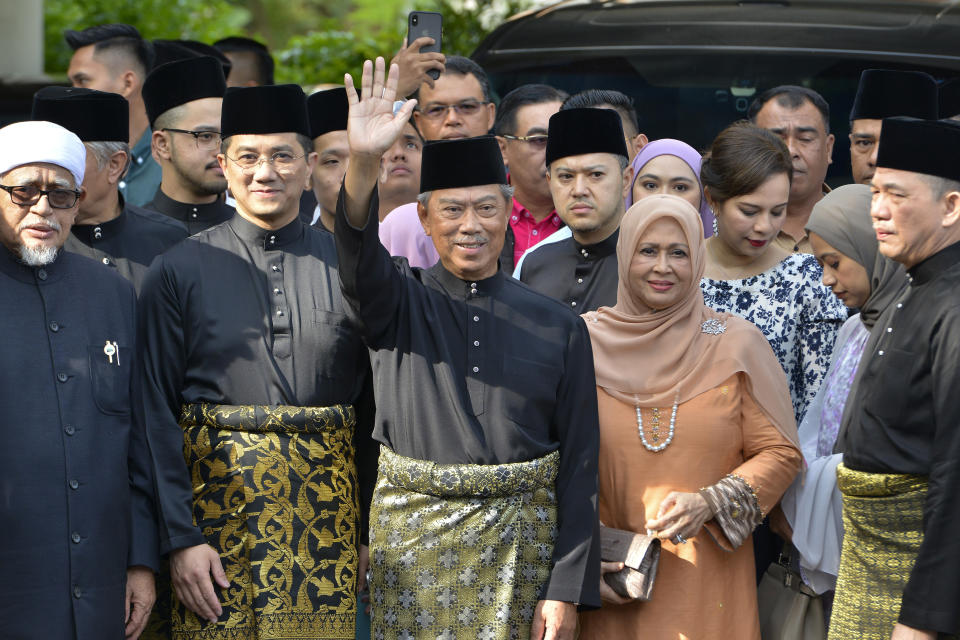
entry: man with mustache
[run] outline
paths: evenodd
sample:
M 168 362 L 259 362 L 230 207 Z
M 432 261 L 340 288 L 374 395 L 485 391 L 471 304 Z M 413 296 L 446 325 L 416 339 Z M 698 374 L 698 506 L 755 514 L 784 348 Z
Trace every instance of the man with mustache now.
M 869 185 L 876 169 L 878 146 L 882 120 L 889 117 L 904 116 L 922 119 L 936 119 L 938 114 L 938 91 L 935 78 L 924 72 L 875 69 L 866 69 L 861 75 L 856 96 L 850 114 L 850 153 L 853 182 Z
M 525 256 L 520 280 L 536 290 L 562 302 L 577 314 L 616 304 L 618 278 L 616 250 L 620 220 L 625 212 L 624 199 L 632 181 L 633 170 L 629 163 L 621 120 L 616 111 L 600 108 L 575 108 L 561 110 L 550 118 L 546 155 L 548 183 L 559 215 L 572 233 L 571 237 L 539 247 Z
M 9 336 L 0 352 L 0 365 L 7 374 L 0 389 L 1 428 L 5 444 L 0 453 L 0 518 L 4 524 L 0 566 L 0 625 L 5 638 L 53 638 L 69 640 L 119 640 L 139 637 L 154 600 L 154 571 L 157 567 L 157 537 L 145 441 L 132 416 L 131 385 L 135 356 L 135 293 L 132 285 L 113 270 L 75 253 L 62 251 L 82 199 L 86 151 L 79 137 L 60 126 L 43 120 L 16 123 L 0 129 L 0 295 L 4 301 L 0 327 Z
M 830 132 L 830 106 L 819 93 L 804 87 L 784 85 L 766 91 L 756 98 L 749 108 L 748 117 L 753 124 L 771 130 L 782 138 L 787 146 L 793 161 L 793 174 L 785 222 L 775 242 L 789 252 L 813 253 L 804 228 L 814 206 L 829 189 L 824 182 L 828 167 L 832 160 L 834 137 Z
M 576 605 L 599 607 L 599 554 L 596 511 L 598 426 L 591 348 L 584 322 L 566 307 L 521 285 L 500 269 L 499 262 L 512 199 L 497 141 L 489 136 L 430 142 L 424 147 L 418 213 L 441 258 L 429 269 L 412 268 L 406 258 L 391 258 L 378 239 L 377 179 L 381 157 L 399 136 L 413 108 L 411 102 L 393 114 L 399 69 L 393 65 L 386 79 L 383 60 L 365 62 L 359 98 L 348 75 L 350 160 L 338 205 L 335 229 L 342 293 L 352 316 L 357 318 L 373 363 L 377 410 L 374 438 L 381 443 L 380 472 L 371 510 L 372 632 L 377 638 L 517 638 L 572 640 L 576 625 Z
M 143 95 L 153 133 L 153 155 L 162 168 L 162 180 L 153 200 L 148 207 L 185 224 L 191 235 L 230 219 L 235 210 L 224 202 L 227 184 L 217 159 L 221 139 L 220 112 L 226 85 L 221 61 L 209 56 L 199 56 L 166 63 L 154 69 L 144 82 Z
M 880 253 L 906 267 L 908 284 L 900 298 L 879 318 L 868 339 L 844 413 L 836 448 L 844 457 L 837 469 L 837 483 L 842 495 L 845 532 L 829 637 L 833 640 L 932 640 L 960 633 L 960 546 L 956 540 L 960 519 L 960 374 L 960 306 L 956 300 L 960 284 L 960 168 L 955 157 L 960 142 L 960 123 L 892 117 L 882 121 L 871 211 Z
M 126 202 L 118 187 L 130 163 L 130 151 L 126 139 L 128 107 L 125 99 L 120 95 L 81 88 L 47 87 L 34 94 L 32 119 L 57 123 L 79 136 L 87 150 L 86 167 L 83 186 L 86 194 L 80 204 L 78 214 L 65 245 L 65 249 L 91 258 L 113 269 L 132 282 L 138 291 L 152 259 L 189 235 L 185 226 L 159 213 L 131 205 Z

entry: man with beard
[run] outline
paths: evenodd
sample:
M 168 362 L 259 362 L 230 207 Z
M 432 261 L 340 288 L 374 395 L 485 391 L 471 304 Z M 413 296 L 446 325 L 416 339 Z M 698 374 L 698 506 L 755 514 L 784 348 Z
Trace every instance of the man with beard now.
M 850 150 L 851 166 L 854 182 L 869 185 L 875 171 L 882 120 L 889 117 L 904 116 L 922 119 L 936 119 L 938 114 L 938 91 L 935 79 L 925 72 L 869 69 L 862 72 L 856 96 L 850 114 Z
M 369 498 L 359 494 L 357 462 L 369 437 L 355 431 L 369 410 L 362 407 L 369 363 L 356 324 L 347 316 L 340 290 L 333 236 L 302 223 L 298 203 L 317 158 L 312 150 L 305 95 L 297 85 L 230 88 L 223 99 L 223 141 L 218 158 L 238 207 L 231 220 L 194 235 L 154 260 L 140 295 L 145 421 L 157 482 L 161 550 L 170 554 L 170 575 L 175 589 L 171 617 L 173 638 L 217 640 L 254 637 L 352 639 L 354 635 L 358 554 L 362 523 L 359 509 Z
M 520 280 L 536 290 L 562 302 L 578 314 L 615 304 L 618 280 L 616 250 L 620 220 L 625 212 L 624 199 L 632 181 L 633 170 L 627 158 L 627 148 L 620 119 L 615 110 L 594 108 L 563 109 L 550 118 L 546 156 L 549 185 L 557 211 L 572 233 L 572 237 L 542 246 L 526 255 Z
M 153 133 L 153 153 L 162 168 L 162 180 L 153 200 L 148 207 L 183 223 L 192 235 L 229 219 L 235 211 L 223 201 L 227 184 L 216 158 L 221 140 L 220 111 L 226 85 L 220 60 L 209 56 L 202 56 L 169 62 L 154 69 L 144 84 L 143 94 Z
M 120 640 L 139 636 L 154 600 L 154 571 L 157 565 L 156 526 L 144 438 L 132 418 L 131 385 L 135 354 L 135 294 L 132 286 L 117 273 L 82 256 L 61 250 L 81 202 L 86 150 L 78 137 L 57 124 L 34 120 L 0 128 L 0 297 L 4 300 L 0 328 L 8 338 L 0 352 L 0 365 L 7 374 L 0 389 L 1 429 L 5 445 L 0 452 L 0 518 L 4 524 L 0 552 L 0 624 L 4 638 L 53 638 L 65 640 Z
M 126 140 L 128 106 L 124 97 L 115 94 L 80 88 L 47 87 L 34 94 L 32 119 L 54 122 L 73 132 L 83 141 L 87 151 L 84 183 L 85 197 L 81 200 L 78 214 L 64 248 L 91 258 L 113 269 L 132 282 L 138 291 L 147 269 L 155 257 L 187 236 L 187 230 L 183 225 L 161 214 L 126 203 L 118 187 L 130 163 L 130 152 Z
M 785 223 L 774 242 L 789 252 L 813 253 L 804 228 L 814 206 L 829 189 L 824 182 L 828 167 L 832 160 L 834 137 L 830 132 L 830 106 L 819 93 L 805 87 L 782 85 L 764 92 L 754 100 L 747 114 L 753 124 L 772 131 L 784 140 L 793 161 L 793 173 Z

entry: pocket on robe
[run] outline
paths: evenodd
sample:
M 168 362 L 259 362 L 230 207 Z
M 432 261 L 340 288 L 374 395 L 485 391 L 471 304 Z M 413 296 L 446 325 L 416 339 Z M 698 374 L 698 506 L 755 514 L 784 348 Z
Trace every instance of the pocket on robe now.
M 95 403 L 101 412 L 110 415 L 128 415 L 130 411 L 130 377 L 132 352 L 128 347 L 118 346 L 119 353 L 113 353 L 112 362 L 104 351 L 104 345 L 88 346 L 88 358 L 92 392 Z

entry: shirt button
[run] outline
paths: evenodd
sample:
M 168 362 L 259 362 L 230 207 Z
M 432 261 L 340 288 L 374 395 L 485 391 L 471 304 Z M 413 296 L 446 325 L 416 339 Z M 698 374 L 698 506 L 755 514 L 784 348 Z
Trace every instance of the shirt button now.
M 58 332 L 60 328 L 60 327 L 58 323 L 59 322 L 53 321 L 49 323 L 49 327 L 52 332 Z
M 79 488 L 79 484 L 78 480 L 74 479 L 71 479 L 69 483 L 70 488 L 75 490 Z
M 82 594 L 82 592 L 79 586 L 74 586 L 72 591 L 74 599 L 80 599 Z
M 890 333 L 892 332 L 892 328 L 887 328 L 887 332 Z
M 478 316 L 474 316 L 473 318 L 474 322 L 479 322 L 479 318 Z
M 136 161 L 138 165 L 142 164 L 144 160 L 143 157 L 138 157 L 137 156 Z
M 278 288 L 274 288 L 273 292 L 275 295 L 279 295 L 281 294 L 281 290 Z
M 95 227 L 94 230 L 94 238 L 97 239 L 101 239 L 102 237 L 102 231 L 100 227 Z
M 583 278 L 578 278 L 578 281 L 577 279 L 578 284 L 582 284 L 583 282 Z
M 518 217 L 516 216 L 512 216 L 512 220 L 513 222 L 517 222 L 518 221 Z
M 198 218 L 198 214 L 195 212 L 191 214 L 191 218 L 193 219 L 197 219 Z
M 576 301 L 572 301 L 571 304 L 572 307 L 576 307 L 577 305 Z
M 281 309 L 277 309 L 277 316 L 284 316 L 284 311 Z
M 898 309 L 902 308 L 902 303 L 898 303 L 896 306 L 897 310 Z
M 126 183 L 125 181 L 121 181 L 118 183 L 118 187 L 121 189 L 125 189 L 126 187 Z
M 269 238 L 269 243 L 271 244 L 275 244 L 276 240 L 276 237 L 273 235 L 272 234 Z
M 531 232 L 533 236 L 537 236 L 538 235 L 538 231 L 536 230 L 532 230 L 532 232 Z
M 474 343 L 473 343 L 475 347 L 479 347 L 480 343 L 479 341 L 474 341 Z
M 78 544 L 81 540 L 81 537 L 79 533 L 74 532 L 71 536 L 71 540 L 74 544 Z
M 47 278 L 47 272 L 43 269 L 39 269 L 37 272 L 37 277 L 41 280 L 46 280 Z
M 479 367 L 474 366 L 473 368 L 473 372 L 476 373 L 480 372 L 479 371 Z
M 879 350 L 878 353 L 879 356 L 883 356 L 884 355 L 884 351 L 883 350 Z
M 62 383 L 67 382 L 68 378 L 67 374 L 61 372 L 57 374 L 57 379 Z
M 69 436 L 70 436 L 74 435 L 75 431 L 75 427 L 69 424 L 64 426 L 64 432 Z
M 105 265 L 110 265 L 111 263 L 110 259 L 106 257 L 105 256 L 102 260 L 102 263 Z
M 272 267 L 271 267 L 274 272 L 280 272 L 281 270 L 280 266 L 278 265 L 272 265 Z

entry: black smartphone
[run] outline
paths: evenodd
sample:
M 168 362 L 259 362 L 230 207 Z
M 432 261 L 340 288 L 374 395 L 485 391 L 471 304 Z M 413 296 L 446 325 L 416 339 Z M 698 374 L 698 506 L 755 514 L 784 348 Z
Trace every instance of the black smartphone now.
M 407 41 L 408 45 L 421 37 L 429 37 L 435 40 L 435 45 L 421 47 L 420 52 L 440 52 L 442 48 L 442 14 L 437 12 L 411 11 L 408 15 L 408 32 Z M 435 80 L 439 78 L 440 72 L 436 70 L 429 70 L 428 75 Z

